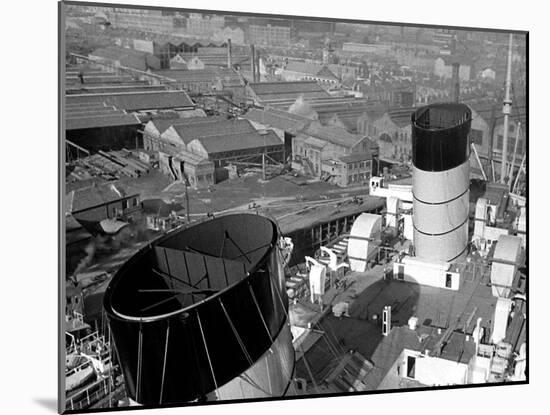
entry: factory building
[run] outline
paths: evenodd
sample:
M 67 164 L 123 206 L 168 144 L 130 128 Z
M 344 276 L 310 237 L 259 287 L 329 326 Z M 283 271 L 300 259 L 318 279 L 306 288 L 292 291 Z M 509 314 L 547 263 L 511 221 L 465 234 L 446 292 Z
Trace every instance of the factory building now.
M 319 84 L 325 86 L 325 87 L 338 86 L 341 80 L 325 65 L 321 65 L 313 63 L 294 61 L 289 61 L 280 72 L 280 76 L 286 81 L 299 81 L 306 80 L 319 82 Z
M 473 68 L 473 64 L 469 62 L 468 58 L 463 57 L 447 56 L 440 56 L 434 60 L 434 64 L 433 71 L 434 75 L 444 78 L 450 79 L 452 78 L 453 64 L 455 62 L 459 62 L 459 77 L 460 81 L 468 81 L 472 78 L 474 73 Z
M 292 141 L 292 152 L 293 168 L 318 178 L 332 182 L 340 186 L 345 186 L 367 182 L 373 172 L 373 164 L 377 164 L 378 148 L 367 136 L 351 134 L 342 128 L 334 126 L 323 126 L 319 123 L 314 122 L 300 132 Z
M 136 50 L 114 46 L 108 46 L 110 47 L 96 49 L 87 56 L 93 61 L 115 67 L 125 67 L 145 72 L 150 69 L 162 69 L 161 60 L 153 54 Z
M 277 46 L 288 47 L 291 43 L 291 28 L 287 26 L 283 26 L 267 24 L 268 25 L 249 25 L 246 38 L 248 44 L 268 46 Z
M 401 159 L 408 160 L 411 155 L 412 150 L 411 139 L 411 130 L 410 117 L 415 108 L 405 108 L 403 109 L 394 109 L 383 113 L 382 115 L 374 113 L 366 113 L 358 118 L 358 131 L 363 134 L 367 134 L 377 140 L 380 150 L 380 157 L 387 159 Z
M 207 158 L 184 150 L 180 150 L 171 146 L 166 147 L 158 150 L 159 168 L 163 173 L 177 181 L 186 181 L 189 186 L 195 189 L 207 188 L 211 185 L 215 184 L 215 174 L 214 163 Z
M 215 182 L 226 176 L 224 167 L 233 162 L 242 162 L 246 161 L 255 162 L 261 161 L 264 154 L 279 162 L 284 160 L 284 147 L 283 140 L 270 130 L 258 130 L 247 120 L 228 120 L 221 117 L 197 117 L 188 119 L 160 120 L 151 120 L 145 128 L 144 137 L 147 149 L 160 152 L 165 154 L 164 158 L 174 157 L 180 154 L 187 155 L 190 163 L 197 157 L 212 162 L 216 170 Z M 166 172 L 176 177 L 167 167 Z
M 168 79 L 176 86 L 192 93 L 211 93 L 214 91 L 220 91 L 233 88 L 238 88 L 243 89 L 244 84 L 242 78 L 234 69 L 228 68 L 206 67 L 203 64 L 202 69 L 197 69 L 191 70 L 190 68 L 182 69 L 174 69 L 163 71 L 155 71 L 154 73 Z M 189 62 L 187 60 L 186 66 Z
M 68 157 L 75 155 L 79 146 L 87 153 L 113 149 L 134 148 L 138 137 L 138 132 L 141 122 L 136 115 L 126 113 L 111 106 L 106 106 L 102 103 L 88 103 L 75 101 L 67 99 L 67 103 L 65 107 L 65 139 L 73 145 L 68 147 Z

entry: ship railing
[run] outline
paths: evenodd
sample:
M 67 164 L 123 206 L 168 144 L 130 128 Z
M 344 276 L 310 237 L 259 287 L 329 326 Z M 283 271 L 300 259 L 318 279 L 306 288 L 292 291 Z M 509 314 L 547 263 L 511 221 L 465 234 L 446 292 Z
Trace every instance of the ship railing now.
M 67 399 L 66 405 L 66 409 L 75 410 L 79 410 L 87 408 L 96 403 L 109 394 L 109 392 L 114 386 L 111 376 L 109 377 L 90 385 L 71 397 Z

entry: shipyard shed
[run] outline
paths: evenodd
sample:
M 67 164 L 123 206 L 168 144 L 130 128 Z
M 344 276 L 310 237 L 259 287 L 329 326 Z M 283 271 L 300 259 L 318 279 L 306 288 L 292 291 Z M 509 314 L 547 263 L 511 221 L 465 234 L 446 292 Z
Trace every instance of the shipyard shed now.
M 208 67 L 203 69 L 189 70 L 176 69 L 157 71 L 153 72 L 170 80 L 179 87 L 193 93 L 205 93 L 230 87 L 243 87 L 243 81 L 240 75 L 234 70 L 230 68 L 216 68 Z
M 203 119 L 185 123 L 179 123 L 172 125 L 161 134 L 162 139 L 174 143 L 178 143 L 185 148 L 194 139 L 202 137 L 239 134 L 252 133 L 256 131 L 252 125 L 247 120 L 231 120 L 207 117 Z
M 285 157 L 285 161 L 292 153 L 292 141 L 299 131 L 303 130 L 312 121 L 305 117 L 287 112 L 276 108 L 267 107 L 263 109 L 252 108 L 245 114 L 241 118 L 245 119 L 251 122 L 257 130 L 261 130 L 270 129 L 274 131 L 284 143 Z
M 324 126 L 315 121 L 301 131 L 292 141 L 292 167 L 307 174 L 329 181 L 341 186 L 347 186 L 351 184 L 358 184 L 367 181 L 377 168 L 378 148 L 376 144 L 366 136 L 352 134 L 343 128 L 336 126 Z
M 408 108 L 392 109 L 377 117 L 370 114 L 366 114 L 359 118 L 358 122 L 360 127 L 358 130 L 376 139 L 380 147 L 380 151 L 381 157 L 392 159 L 403 157 L 408 158 L 412 155 L 411 128 L 411 116 L 416 108 Z
M 294 101 L 300 97 L 304 99 L 331 97 L 316 81 L 296 81 L 294 82 L 272 82 L 250 83 L 247 85 L 245 94 L 248 101 L 252 102 L 257 105 L 264 106 L 270 104 L 276 103 L 283 100 L 290 100 Z
M 174 180 L 182 181 L 186 181 L 189 186 L 195 189 L 207 188 L 215 183 L 215 174 L 214 163 L 206 157 L 173 147 L 169 146 L 158 151 L 159 157 L 159 169 L 165 174 L 169 176 Z
M 188 150 L 196 154 L 202 155 L 207 157 L 214 162 L 216 167 L 222 167 L 233 162 L 237 162 L 245 158 L 249 161 L 261 162 L 262 156 L 264 154 L 277 161 L 282 161 L 284 151 L 283 144 L 273 131 L 259 132 L 254 132 L 246 133 L 228 134 L 199 137 L 191 141 L 187 146 Z
M 141 121 L 133 114 L 129 114 L 116 110 L 112 108 L 104 110 L 102 109 L 106 107 L 93 107 L 83 108 L 67 107 L 65 119 L 65 137 L 68 142 L 70 152 L 76 152 L 76 146 L 81 147 L 90 152 L 94 153 L 101 150 L 106 150 L 128 148 L 133 148 L 140 145 L 138 131 L 141 125 Z

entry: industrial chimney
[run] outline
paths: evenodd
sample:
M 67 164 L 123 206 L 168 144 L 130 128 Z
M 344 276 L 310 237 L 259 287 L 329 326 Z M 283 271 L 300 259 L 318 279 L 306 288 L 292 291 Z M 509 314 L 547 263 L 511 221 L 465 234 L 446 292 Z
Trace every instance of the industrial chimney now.
M 456 103 L 460 102 L 459 101 L 460 88 L 459 73 L 460 63 L 455 61 L 452 65 L 452 78 L 453 94 L 452 101 Z
M 255 48 L 253 44 L 250 45 L 251 57 L 251 68 L 252 78 L 252 82 L 255 82 L 255 69 L 256 63 L 255 56 L 256 56 L 255 52 Z
M 232 55 L 231 57 L 232 52 L 232 48 L 231 39 L 228 39 L 227 42 L 227 67 L 230 68 L 232 67 Z
M 416 256 L 430 260 L 451 262 L 458 260 L 466 254 L 468 235 L 469 183 L 469 161 L 470 149 L 468 139 L 471 122 L 471 111 L 465 104 L 447 103 L 428 105 L 417 110 L 412 116 L 413 184 L 413 210 L 414 240 Z

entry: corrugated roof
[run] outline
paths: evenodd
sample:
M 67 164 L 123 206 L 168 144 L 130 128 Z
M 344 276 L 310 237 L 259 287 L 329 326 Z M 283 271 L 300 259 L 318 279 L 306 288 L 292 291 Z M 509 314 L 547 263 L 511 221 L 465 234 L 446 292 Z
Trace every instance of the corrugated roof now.
M 250 123 L 248 120 L 209 120 L 209 122 L 198 122 L 174 125 L 173 127 L 185 143 L 188 143 L 194 139 L 204 137 L 224 135 L 243 134 L 256 132 L 255 128 Z
M 310 75 L 314 76 L 318 74 L 324 66 L 319 64 L 313 63 L 304 62 L 296 61 L 289 61 L 287 65 L 284 68 L 285 71 L 289 71 L 301 73 Z
M 226 119 L 222 116 L 208 117 L 207 118 L 203 111 L 204 116 L 199 116 L 179 118 L 170 118 L 164 119 L 160 118 L 149 121 L 157 130 L 161 135 L 168 129 L 173 126 L 180 125 L 187 125 L 195 123 L 206 122 L 210 122 L 217 121 Z M 185 112 L 191 112 L 190 110 Z
M 107 102 L 111 103 L 118 108 L 124 109 L 130 111 L 154 109 L 182 108 L 195 106 L 189 97 L 184 91 L 163 91 L 161 92 L 141 92 L 139 93 L 115 95 L 108 99 Z
M 282 146 L 283 144 L 279 137 L 272 131 L 269 131 L 265 134 L 260 134 L 257 132 L 250 133 L 228 134 L 219 135 L 215 136 L 201 137 L 197 139 L 202 145 L 208 153 L 212 154 L 226 152 L 265 147 L 268 146 Z
M 112 115 L 102 115 L 86 116 L 71 118 L 67 118 L 65 121 L 65 128 L 67 131 L 92 128 L 108 127 L 136 125 L 142 124 L 134 114 L 117 113 Z
M 177 82 L 197 82 L 214 81 L 219 79 L 225 82 L 233 83 L 241 85 L 242 84 L 242 80 L 239 74 L 234 70 L 230 68 L 203 68 L 205 69 L 189 70 L 178 69 L 170 70 L 164 70 L 154 71 L 154 73 L 171 79 Z
M 330 97 L 330 94 L 321 88 L 321 87 L 316 81 L 297 81 L 295 82 L 276 82 L 250 83 L 249 86 L 258 97 L 262 101 L 285 99 L 291 98 L 296 99 L 300 96 L 307 98 L 315 98 Z

